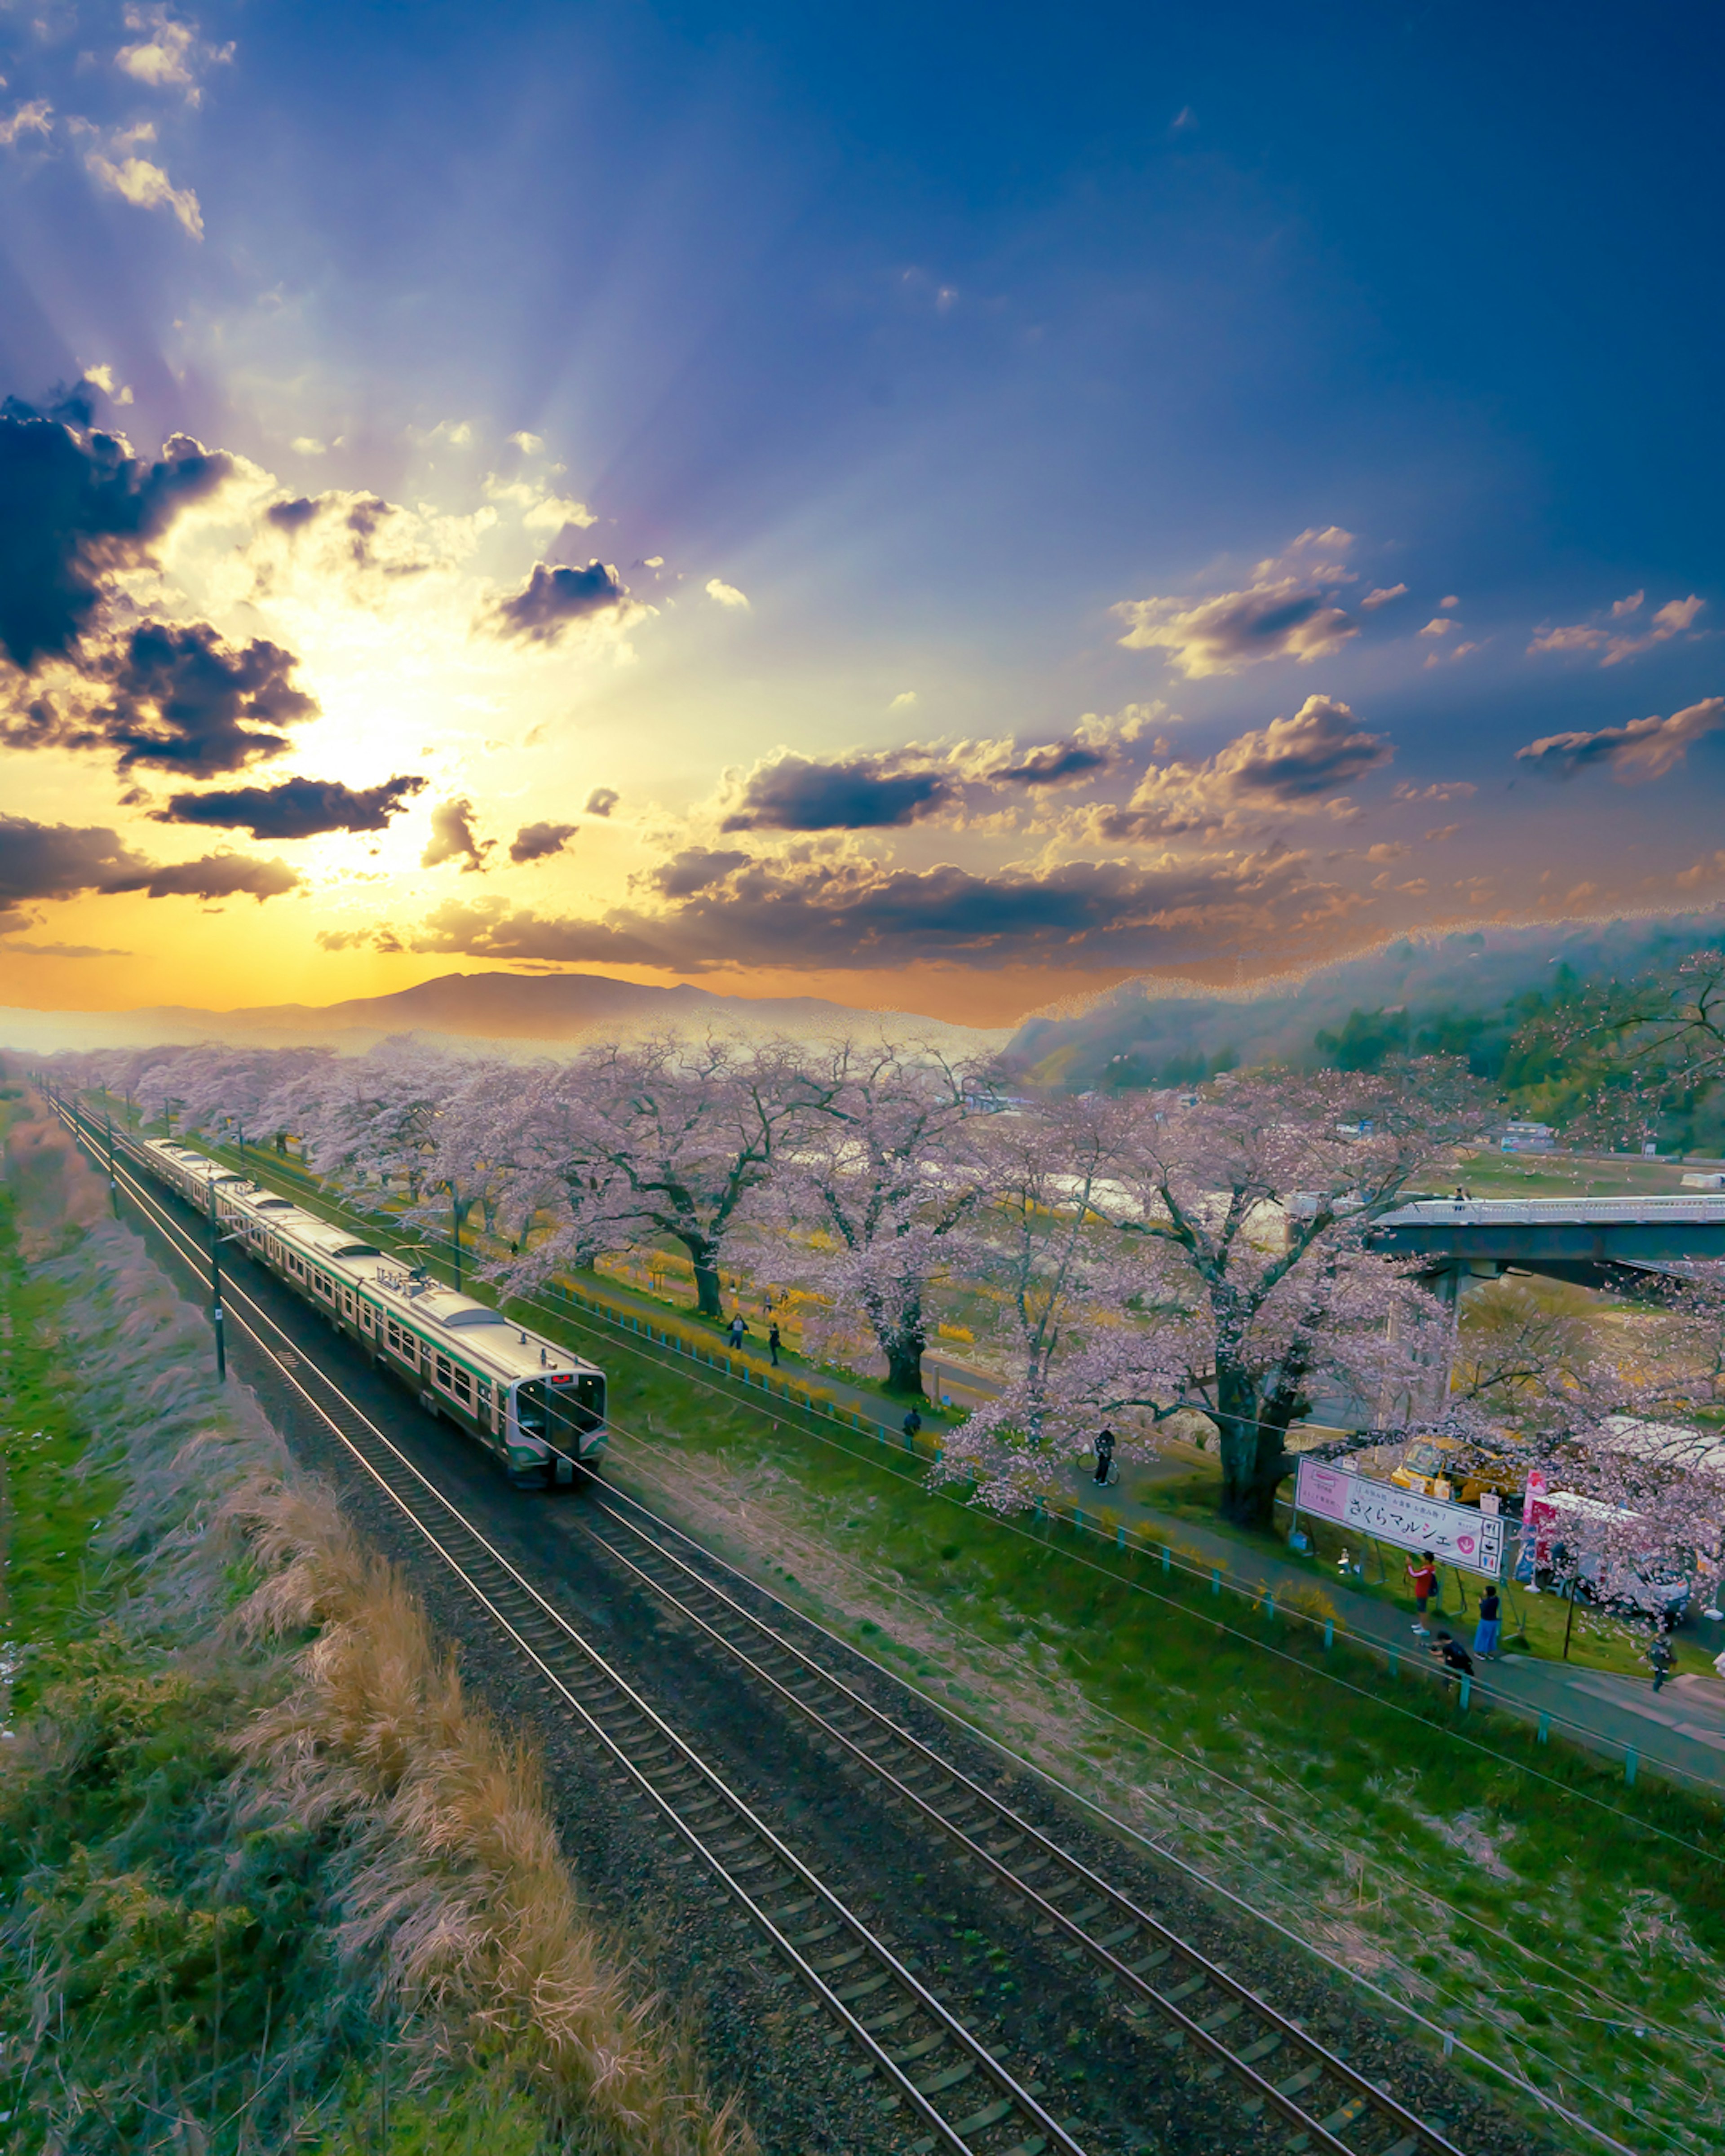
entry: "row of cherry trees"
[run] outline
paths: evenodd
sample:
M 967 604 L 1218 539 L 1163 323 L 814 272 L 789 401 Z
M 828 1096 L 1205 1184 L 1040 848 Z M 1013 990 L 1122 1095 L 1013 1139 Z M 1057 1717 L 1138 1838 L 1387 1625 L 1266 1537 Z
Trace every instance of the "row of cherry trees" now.
M 320 1173 L 352 1188 L 392 1192 L 408 1218 L 446 1232 L 480 1218 L 488 1275 L 515 1293 L 611 1254 L 678 1249 L 689 1260 L 701 1312 L 721 1317 L 721 1261 L 803 1286 L 867 1328 L 895 1392 L 915 1399 L 937 1314 L 957 1304 L 991 1315 L 1003 1386 L 947 1439 L 940 1469 L 1004 1510 L 1025 1504 L 1109 1423 L 1128 1454 L 1197 1414 L 1219 1432 L 1224 1511 L 1240 1522 L 1268 1522 L 1292 1424 L 1339 1395 L 1379 1423 L 1447 1431 L 1481 1455 L 1516 1440 L 1561 1461 L 1563 1486 L 1658 1522 L 1661 1544 L 1712 1544 L 1721 1510 L 1708 1433 L 1692 1421 L 1719 1400 L 1725 1286 L 1704 1267 L 1674 1291 L 1666 1310 L 1617 1329 L 1558 1321 L 1524 1292 L 1491 1290 L 1488 1321 L 1466 1326 L 1453 1391 L 1454 1317 L 1408 1269 L 1374 1253 L 1370 1230 L 1412 1192 L 1453 1180 L 1454 1147 L 1479 1135 L 1492 1109 L 1458 1065 L 1439 1059 L 1370 1074 L 1235 1073 L 1189 1096 L 1135 1094 L 1007 1102 L 994 1074 L 900 1046 L 655 1040 L 594 1047 L 560 1063 L 454 1057 L 403 1040 L 355 1059 L 317 1050 L 247 1051 L 214 1046 L 77 1059 L 78 1074 L 187 1129 L 236 1126 L 266 1145 L 291 1132 Z M 1635 1436 L 1677 1417 L 1687 1436 Z

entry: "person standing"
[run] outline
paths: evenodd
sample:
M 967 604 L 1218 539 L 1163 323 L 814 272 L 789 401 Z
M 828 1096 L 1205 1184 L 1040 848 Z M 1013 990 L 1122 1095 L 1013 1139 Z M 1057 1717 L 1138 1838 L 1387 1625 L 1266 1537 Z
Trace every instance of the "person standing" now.
M 1438 1592 L 1435 1553 L 1427 1551 L 1421 1553 L 1417 1565 L 1410 1559 L 1404 1567 L 1404 1575 L 1409 1582 L 1416 1604 L 1417 1616 L 1413 1630 L 1424 1635 L 1428 1630 L 1425 1620 L 1429 1605 Z
M 1475 1656 L 1482 1660 L 1495 1660 L 1501 1632 L 1500 1599 L 1497 1584 L 1491 1582 L 1487 1584 L 1480 1598 L 1477 1624 L 1473 1650 Z
M 1675 1660 L 1674 1649 L 1662 1631 L 1655 1637 L 1649 1648 L 1647 1658 L 1654 1671 L 1652 1690 L 1656 1695 L 1661 1690 Z
M 742 1314 L 739 1309 L 733 1316 L 729 1327 L 729 1342 L 732 1353 L 740 1353 L 743 1337 L 749 1329 Z
M 906 1410 L 901 1424 L 901 1430 L 907 1441 L 913 1441 L 923 1426 L 922 1419 L 916 1408 L 912 1406 Z
M 771 1366 L 775 1368 L 779 1367 L 780 1350 L 782 1343 L 781 1330 L 778 1323 L 775 1318 L 769 1325 L 768 1340 Z
M 1110 1481 L 1112 1460 L 1117 1440 L 1111 1429 L 1104 1428 L 1099 1434 L 1096 1442 L 1096 1461 L 1093 1481 L 1099 1486 L 1106 1486 Z

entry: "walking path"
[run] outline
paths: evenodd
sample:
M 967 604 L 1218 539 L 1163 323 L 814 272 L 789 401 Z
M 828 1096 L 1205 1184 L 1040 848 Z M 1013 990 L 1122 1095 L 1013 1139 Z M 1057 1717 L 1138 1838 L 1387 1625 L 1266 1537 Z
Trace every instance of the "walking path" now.
M 1656 1696 L 1651 1681 L 1512 1654 L 1477 1668 L 1470 1701 L 1501 1707 L 1622 1765 L 1631 1780 L 1644 1766 L 1725 1789 L 1725 1681 L 1692 1675 L 1676 1676 Z M 1173 1546 L 1179 1568 L 1191 1573 L 1194 1557 L 1222 1588 L 1290 1615 L 1290 1599 L 1319 1584 L 1337 1609 L 1337 1631 L 1384 1654 L 1392 1671 L 1445 1681 L 1405 1610 L 1304 1563 L 1277 1557 L 1155 1504 L 1156 1485 L 1189 1476 L 1201 1454 L 1123 1465 L 1120 1483 L 1103 1491 L 1081 1460 L 1071 1463 L 1065 1477 L 1079 1535 L 1123 1543 L 1135 1527 Z M 830 1417 L 875 1444 L 927 1457 L 937 1453 L 947 1419 L 932 1409 L 914 1444 L 901 1434 L 901 1410 L 875 1393 L 788 1353 L 773 1368 L 762 1332 L 752 1330 L 741 1353 L 733 1353 L 712 1322 L 603 1275 L 542 1298 L 548 1312 L 570 1305 L 674 1354 L 694 1358 L 748 1394 L 766 1391 L 819 1416 Z M 924 1358 L 931 1391 L 960 1409 L 991 1393 L 990 1381 L 937 1352 Z M 319 1209 L 377 1227 L 377 1219 L 326 1196 L 302 1169 L 280 1177 Z M 1725 1623 L 1703 1624 L 1699 1637 L 1710 1655 L 1725 1647 Z M 1471 1614 L 1447 1620 L 1450 1628 L 1471 1647 L 1475 1621 Z M 1105 1507 L 1117 1523 L 1111 1532 L 1099 1517 Z M 436 1244 L 410 1246 L 435 1256 Z

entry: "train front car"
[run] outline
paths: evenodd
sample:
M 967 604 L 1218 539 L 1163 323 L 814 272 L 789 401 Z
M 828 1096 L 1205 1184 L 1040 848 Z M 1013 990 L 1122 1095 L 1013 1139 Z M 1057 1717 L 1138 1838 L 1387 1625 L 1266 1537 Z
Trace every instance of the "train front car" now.
M 577 1466 L 594 1468 L 607 1441 L 605 1378 L 591 1365 L 578 1364 L 572 1368 L 551 1368 L 516 1383 L 510 1394 L 511 1454 L 513 1465 L 517 1445 L 524 1459 L 533 1451 L 544 1461 L 544 1478 L 549 1484 L 572 1481 Z M 559 1353 L 556 1361 L 569 1359 Z

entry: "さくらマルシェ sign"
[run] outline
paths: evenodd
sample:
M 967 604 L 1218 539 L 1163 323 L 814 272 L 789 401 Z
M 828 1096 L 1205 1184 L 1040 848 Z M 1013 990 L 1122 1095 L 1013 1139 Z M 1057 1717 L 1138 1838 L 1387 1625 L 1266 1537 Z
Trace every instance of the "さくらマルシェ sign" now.
M 1390 1484 L 1307 1460 L 1300 1461 L 1296 1481 L 1296 1508 L 1400 1548 L 1433 1553 L 1439 1561 L 1495 1577 L 1502 1570 L 1505 1522 L 1472 1507 L 1424 1498 Z

